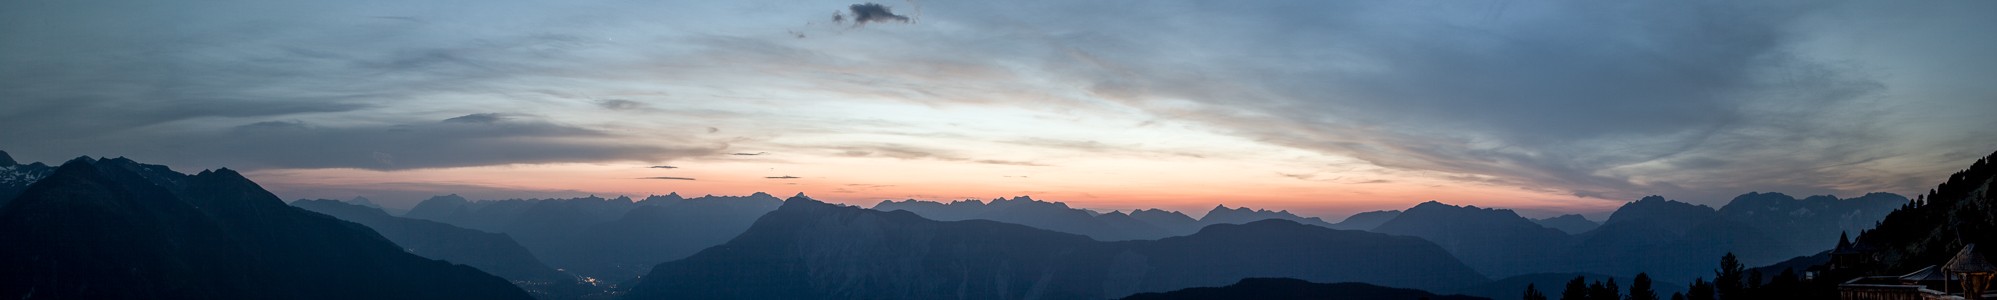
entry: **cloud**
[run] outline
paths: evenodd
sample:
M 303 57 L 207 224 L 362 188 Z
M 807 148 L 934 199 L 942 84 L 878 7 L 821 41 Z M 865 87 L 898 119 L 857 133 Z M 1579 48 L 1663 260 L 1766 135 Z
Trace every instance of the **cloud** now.
M 647 107 L 644 103 L 635 101 L 619 99 L 605 99 L 596 101 L 597 105 L 602 108 L 615 111 L 624 111 L 640 109 Z
M 741 156 L 753 156 L 766 155 L 770 153 L 766 152 L 755 152 L 751 153 L 745 152 L 738 152 L 736 153 L 730 153 L 730 155 Z
M 989 159 L 981 159 L 977 160 L 969 160 L 972 162 L 984 164 L 1010 165 L 1021 166 L 1048 166 L 1048 165 L 1039 163 L 1023 161 L 995 160 Z
M 651 166 L 647 168 L 666 169 L 674 169 L 679 167 L 667 165 L 657 165 L 655 166 Z
M 1866 106 L 1881 88 L 1868 74 L 1796 54 L 1793 24 L 1814 7 L 1706 1 L 1702 2 L 1524 3 L 1507 8 L 1511 13 L 1461 7 L 1418 10 L 1402 2 L 1339 4 L 1338 16 L 1305 16 L 1256 5 L 1223 6 L 1201 13 L 1214 21 L 1238 25 L 1220 28 L 1158 28 L 1157 32 L 1199 31 L 1229 37 L 1223 42 L 1186 41 L 1189 48 L 1151 49 L 1126 47 L 1177 40 L 1171 35 L 1138 34 L 1097 41 L 1068 40 L 1070 63 L 1064 71 L 1085 83 L 1090 94 L 1157 114 L 1207 124 L 1256 141 L 1354 158 L 1395 170 L 1463 175 L 1477 183 L 1555 190 L 1574 195 L 1625 200 L 1653 193 L 1697 193 L 1752 184 L 1798 188 L 1824 187 L 1807 181 L 1840 182 L 1846 170 L 1816 172 L 1807 167 L 1859 162 L 1894 154 L 1876 147 L 1876 115 L 1848 113 Z M 1263 60 L 1224 60 L 1176 64 L 1170 53 L 1234 53 Z M 1241 31 L 1279 29 L 1313 35 L 1270 35 Z M 1674 166 L 1694 161 L 1723 162 L 1704 169 Z
M 905 23 L 910 22 L 910 17 L 894 14 L 889 7 L 875 3 L 864 3 L 849 6 L 850 18 L 855 26 L 863 26 L 867 23 L 900 22 Z M 845 15 L 835 14 L 833 18 L 835 23 L 841 22 L 847 18 Z
M 679 177 L 640 177 L 639 179 L 644 179 L 665 180 L 696 180 L 695 178 Z
M 442 122 L 470 123 L 485 124 L 497 123 L 512 117 L 509 115 L 497 113 L 479 113 L 477 114 L 472 114 L 446 119 Z
M 620 161 L 660 161 L 712 155 L 727 146 L 723 144 L 665 144 L 636 141 L 627 136 L 606 131 L 499 114 L 473 114 L 436 122 L 360 125 L 321 125 L 300 121 L 264 121 L 213 131 L 178 132 L 166 134 L 107 135 L 97 139 L 118 139 L 126 145 L 171 145 L 159 147 L 130 147 L 119 152 L 133 157 L 172 162 L 190 167 L 279 168 L 352 168 L 382 170 L 458 167 L 509 164 Z M 103 143 L 92 138 L 91 143 Z
M 933 149 L 897 144 L 879 144 L 877 145 L 863 145 L 820 147 L 838 150 L 834 155 L 850 157 L 883 157 L 907 160 L 926 159 L 931 160 L 968 162 L 984 164 L 1025 166 L 1048 166 L 1037 162 L 993 159 L 976 159 L 960 156 L 947 150 Z
M 770 179 L 797 179 L 801 177 L 789 176 L 772 176 L 770 177 L 765 177 L 763 178 Z

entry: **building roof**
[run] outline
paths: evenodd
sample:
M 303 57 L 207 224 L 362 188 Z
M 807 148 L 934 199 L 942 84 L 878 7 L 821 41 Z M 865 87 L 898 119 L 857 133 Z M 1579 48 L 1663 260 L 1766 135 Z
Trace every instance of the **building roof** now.
M 1945 273 L 1937 266 L 1932 265 L 1902 276 L 1899 279 L 1906 281 L 1918 281 L 1916 282 L 1949 280 L 1951 281 L 1960 280 L 1960 276 Z
M 1997 272 L 1997 265 L 1993 265 L 1985 257 L 1975 250 L 1975 244 L 1969 244 L 1961 250 L 1948 262 L 1944 265 L 1944 269 L 1953 273 L 1976 273 Z

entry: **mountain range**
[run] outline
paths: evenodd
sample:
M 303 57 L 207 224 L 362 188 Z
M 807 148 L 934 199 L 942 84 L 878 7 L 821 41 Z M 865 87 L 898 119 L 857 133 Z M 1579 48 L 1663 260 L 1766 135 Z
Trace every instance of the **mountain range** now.
M 985 220 L 935 221 L 904 211 L 881 211 L 829 204 L 803 197 L 792 197 L 776 210 L 758 219 L 750 229 L 724 244 L 703 250 L 691 257 L 658 265 L 634 286 L 627 299 L 1091 299 L 1116 298 L 1142 292 L 1160 292 L 1192 287 L 1225 285 L 1249 277 L 1288 277 L 1320 282 L 1363 282 L 1387 286 L 1448 290 L 1488 281 L 1432 243 L 1414 238 L 1310 226 L 1287 220 L 1266 220 L 1240 224 L 1212 224 L 1191 235 L 1152 240 L 1105 242 L 1078 235 Z
M 948 203 L 908 199 L 899 201 L 885 200 L 874 205 L 872 209 L 884 211 L 908 211 L 929 219 L 949 221 L 980 219 L 1025 225 L 1037 228 L 1084 235 L 1100 241 L 1147 240 L 1191 234 L 1206 226 L 1216 224 L 1240 224 L 1269 219 L 1288 220 L 1302 224 L 1336 229 L 1365 230 L 1372 228 L 1400 213 L 1399 211 L 1376 211 L 1357 214 L 1340 223 L 1330 223 L 1316 217 L 1302 217 L 1286 211 L 1259 210 L 1243 207 L 1231 208 L 1218 204 L 1201 218 L 1195 219 L 1183 213 L 1152 208 L 1135 210 L 1128 213 L 1117 211 L 1098 213 L 1090 210 L 1070 207 L 1065 203 L 1036 200 L 1026 196 L 1008 198 L 994 198 L 988 202 L 973 199 L 954 201 Z
M 5 152 L 0 150 L 0 207 L 4 207 L 9 201 L 25 190 L 28 186 L 53 172 L 55 168 L 39 162 L 27 164 L 20 164 Z
M 572 298 L 586 289 L 579 287 L 576 277 L 547 266 L 507 235 L 468 229 L 438 222 L 392 216 L 380 209 L 338 200 L 319 199 L 294 201 L 290 205 L 367 226 L 410 253 L 428 258 L 464 264 L 511 281 L 542 299 L 559 298 Z
M 528 293 L 499 277 L 489 275 L 472 267 L 424 258 L 410 253 L 364 226 L 287 205 L 234 170 L 222 169 L 190 175 L 175 172 L 163 166 L 141 164 L 124 158 L 96 159 L 85 157 L 68 161 L 34 182 L 0 209 L 0 278 L 8 278 L 0 287 L 0 297 L 15 299 L 430 299 L 459 298 L 492 299 L 532 299 Z
M 659 263 L 685 257 L 701 249 L 720 244 L 740 233 L 759 216 L 776 208 L 782 201 L 766 192 L 741 197 L 711 196 L 685 198 L 677 194 L 650 196 L 641 201 L 632 201 L 629 197 L 605 198 L 595 196 L 567 199 L 468 200 L 456 195 L 437 196 L 419 203 L 405 217 L 435 221 L 478 230 L 507 234 L 551 266 L 592 280 L 617 284 L 637 277 Z

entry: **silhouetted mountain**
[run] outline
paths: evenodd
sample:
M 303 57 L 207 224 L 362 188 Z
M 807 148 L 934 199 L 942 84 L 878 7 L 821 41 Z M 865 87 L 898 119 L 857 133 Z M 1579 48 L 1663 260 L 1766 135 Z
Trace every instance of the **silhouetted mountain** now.
M 188 176 L 160 166 L 140 164 L 123 158 L 95 160 L 86 157 L 70 161 L 31 186 L 0 211 L 0 278 L 9 278 L 0 287 L 0 298 L 108 299 L 532 299 L 526 292 L 504 280 L 467 266 L 426 259 L 408 252 L 364 226 L 292 207 L 234 171 L 224 169 Z
M 344 202 L 337 200 L 319 199 L 293 201 L 291 205 L 367 226 L 409 252 L 429 258 L 465 264 L 495 275 L 516 281 L 532 281 L 552 283 L 574 281 L 573 277 L 548 267 L 505 234 L 491 233 L 464 228 L 438 222 L 391 216 L 379 209 Z
M 948 203 L 912 200 L 896 201 L 884 201 L 874 206 L 875 210 L 887 211 L 902 210 L 935 220 L 953 221 L 979 219 L 1026 225 L 1037 228 L 1084 235 L 1103 241 L 1150 239 L 1186 234 L 1191 232 L 1174 232 L 1119 212 L 1108 214 L 1094 214 L 1086 210 L 1068 207 L 1065 203 L 1040 201 L 1027 197 L 1015 197 L 1010 199 L 998 198 L 987 203 L 976 200 L 965 200 Z
M 1553 299 L 1557 299 L 1567 283 L 1577 277 L 1585 277 L 1587 282 L 1615 280 L 1619 286 L 1619 290 L 1628 291 L 1628 284 L 1633 282 L 1633 275 L 1621 276 L 1612 276 L 1594 273 L 1536 273 L 1516 276 L 1499 279 L 1490 283 L 1454 291 L 1456 293 L 1499 300 L 1519 300 L 1523 298 L 1523 291 L 1526 286 L 1532 285 Z M 1684 292 L 1688 285 L 1669 281 L 1654 281 L 1651 286 L 1661 298 L 1667 299 L 1671 294 Z
M 1853 242 L 1861 248 L 1871 249 L 1872 255 L 1880 260 L 1876 265 L 1868 266 L 1856 271 L 1865 274 L 1904 274 L 1926 266 L 1944 264 L 1969 244 L 1981 244 L 1980 254 L 1986 256 L 1996 253 L 1986 249 L 1997 248 L 1997 224 L 1997 194 L 1997 188 L 1991 187 L 1997 180 L 1997 166 L 1989 163 L 1997 158 L 1997 152 L 1973 163 L 1966 169 L 1952 174 L 1942 183 L 1915 202 L 1905 205 L 1886 216 L 1875 229 L 1861 233 Z
M 1122 298 L 1124 300 L 1210 300 L 1233 299 L 1285 300 L 1392 299 L 1474 300 L 1486 298 L 1458 295 L 1438 295 L 1421 290 L 1385 287 L 1362 283 L 1313 283 L 1303 280 L 1288 278 L 1246 278 L 1236 283 L 1222 287 L 1204 287 L 1190 288 L 1161 293 L 1143 293 Z
M 1563 271 L 1565 257 L 1556 254 L 1564 252 L 1571 243 L 1571 236 L 1561 231 L 1541 226 L 1528 219 L 1519 216 L 1511 210 L 1453 206 L 1429 200 L 1415 206 L 1373 229 L 1374 232 L 1419 237 L 1438 244 L 1461 260 L 1488 275 L 1501 276 L 1554 271 Z
M 1356 230 L 1371 230 L 1393 219 L 1403 212 L 1399 210 L 1384 210 L 1380 211 L 1372 211 L 1355 214 L 1338 223 L 1333 224 L 1333 228 L 1337 229 Z
M 880 211 L 828 204 L 795 196 L 732 240 L 681 260 L 659 264 L 633 288 L 627 299 L 691 298 L 696 299 L 1102 299 L 1150 291 L 1165 291 L 1198 286 L 1217 286 L 1256 276 L 1280 276 L 1322 281 L 1355 281 L 1423 288 L 1451 288 L 1480 283 L 1486 280 L 1434 245 L 1419 239 L 1305 226 L 1291 221 L 1273 220 L 1237 225 L 1213 225 L 1193 235 L 1150 241 L 1098 242 L 1083 236 L 985 220 L 933 221 L 905 211 Z
M 470 228 L 509 234 L 551 266 L 574 274 L 612 283 L 620 282 L 642 274 L 658 263 L 684 257 L 704 248 L 719 244 L 741 232 L 761 214 L 774 209 L 781 200 L 764 192 L 740 197 L 711 195 L 690 199 L 684 198 L 675 193 L 634 202 L 627 197 L 612 198 L 590 197 L 567 199 L 526 199 L 470 201 L 456 195 L 438 196 L 418 204 L 407 216 L 433 220 Z
M 1197 220 L 1185 214 L 1175 211 L 1168 211 L 1152 208 L 1154 209 L 1142 209 L 1130 211 L 1129 215 L 1132 219 L 1136 219 L 1152 226 L 1160 228 L 1178 235 L 1189 234 L 1197 231 L 1204 225 Z
M 1569 234 L 1580 234 L 1595 229 L 1601 225 L 1578 214 L 1568 214 L 1559 216 L 1533 220 L 1536 223 L 1542 226 L 1559 230 Z
M 1240 224 L 1269 219 L 1277 219 L 1288 220 L 1307 225 L 1319 226 L 1329 228 L 1337 228 L 1318 217 L 1303 217 L 1295 215 L 1285 210 L 1281 211 L 1255 210 L 1245 207 L 1230 209 L 1223 205 L 1217 205 L 1199 220 L 1205 225 L 1222 224 Z
M 1814 196 L 1799 200 L 1781 193 L 1749 193 L 1737 197 L 1720 210 L 1651 196 L 1628 204 L 1619 209 L 1600 227 L 1582 235 L 1583 240 L 1573 256 L 1578 270 L 1617 274 L 1648 272 L 1665 280 L 1682 281 L 1701 276 L 1710 277 L 1710 265 L 1714 258 L 1729 253 L 1735 253 L 1744 264 L 1764 265 L 1828 250 L 1834 238 L 1844 231 L 1863 230 L 1883 218 L 1884 212 L 1907 203 L 1904 197 L 1887 193 L 1873 193 L 1859 198 L 1839 199 L 1833 196 Z
M 1805 253 L 1788 253 L 1784 256 L 1804 255 L 1827 249 L 1825 244 L 1841 234 L 1857 232 L 1870 229 L 1893 210 L 1910 203 L 1906 197 L 1889 193 L 1871 193 L 1857 198 L 1841 199 L 1829 195 L 1810 196 L 1800 200 L 1781 193 L 1749 193 L 1737 197 L 1718 211 L 1724 217 L 1773 234 L 1773 238 L 1786 245 L 1809 246 Z
M 7 203 L 30 185 L 53 172 L 55 168 L 38 162 L 24 165 L 16 162 L 4 152 L 0 152 L 0 208 L 4 208 Z
M 1603 227 L 1625 224 L 1642 224 L 1650 229 L 1664 230 L 1676 235 L 1682 235 L 1693 227 L 1706 222 L 1719 216 L 1717 211 L 1711 207 L 1670 200 L 1664 198 L 1660 196 L 1647 196 L 1636 201 L 1625 204 L 1612 213 L 1609 218 L 1602 223 Z
M 657 264 L 690 256 L 699 250 L 726 242 L 746 230 L 760 216 L 774 210 L 782 204 L 782 200 L 767 194 L 760 193 L 745 197 L 709 196 L 687 199 L 674 195 L 649 197 L 619 219 L 595 225 L 579 233 L 559 252 L 563 265 L 571 271 L 589 274 L 598 278 L 619 283 L 642 275 Z

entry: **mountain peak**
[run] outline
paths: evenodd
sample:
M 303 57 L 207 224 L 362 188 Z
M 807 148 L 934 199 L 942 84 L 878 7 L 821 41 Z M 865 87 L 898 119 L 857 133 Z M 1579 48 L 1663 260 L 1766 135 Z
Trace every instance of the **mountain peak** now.
M 0 166 L 10 166 L 19 164 L 8 154 L 4 151 L 0 151 Z

